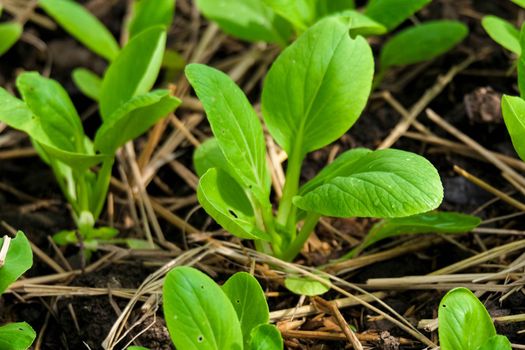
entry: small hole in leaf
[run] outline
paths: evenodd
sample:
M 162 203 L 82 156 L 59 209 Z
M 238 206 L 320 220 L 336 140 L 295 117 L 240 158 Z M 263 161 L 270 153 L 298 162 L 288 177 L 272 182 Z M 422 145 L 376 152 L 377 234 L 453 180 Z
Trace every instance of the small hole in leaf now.
M 203 342 L 204 338 L 202 335 L 199 335 L 197 339 L 197 340 L 199 343 Z
M 240 304 L 240 299 L 237 299 L 236 302 L 238 304 Z
M 444 303 L 443 307 L 446 308 L 446 305 Z
M 201 285 L 200 288 L 203 289 L 204 289 L 204 285 Z
M 231 215 L 235 218 L 238 218 L 238 216 L 233 210 L 229 209 L 228 211 L 230 214 Z

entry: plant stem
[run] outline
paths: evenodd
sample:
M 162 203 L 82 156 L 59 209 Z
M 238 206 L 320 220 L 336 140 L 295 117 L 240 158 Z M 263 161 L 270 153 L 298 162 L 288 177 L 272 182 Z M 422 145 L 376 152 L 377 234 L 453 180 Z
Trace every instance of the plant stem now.
M 299 187 L 299 183 L 302 163 L 304 156 L 297 147 L 289 157 L 286 174 L 286 178 L 282 196 L 278 210 L 277 221 L 278 223 L 289 230 L 291 235 L 295 234 L 295 208 L 293 205 L 293 197 L 297 194 Z
M 112 169 L 114 162 L 114 157 L 109 160 L 105 160 L 102 164 L 102 166 L 97 175 L 97 179 L 93 195 L 92 212 L 94 216 L 95 221 L 97 221 L 104 206 L 111 178 Z
M 307 240 L 317 224 L 321 216 L 317 213 L 309 212 L 305 220 L 302 227 L 297 236 L 293 241 L 290 246 L 286 248 L 285 252 L 281 256 L 281 258 L 286 261 L 290 261 L 294 259 L 301 250 Z

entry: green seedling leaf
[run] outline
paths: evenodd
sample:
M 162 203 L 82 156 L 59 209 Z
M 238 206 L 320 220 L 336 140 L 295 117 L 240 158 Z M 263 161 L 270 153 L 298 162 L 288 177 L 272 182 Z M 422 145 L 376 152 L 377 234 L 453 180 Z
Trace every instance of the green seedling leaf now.
M 252 330 L 250 338 L 250 343 L 249 347 L 244 349 L 255 350 L 283 350 L 283 340 L 281 335 L 278 329 L 274 325 L 266 324 L 261 324 Z
M 497 335 L 492 337 L 485 343 L 485 344 L 478 348 L 478 350 L 511 350 L 512 346 L 508 338 L 502 335 Z
M 316 21 L 317 15 L 317 0 L 263 0 L 273 11 L 287 20 L 300 32 L 304 31 Z M 325 2 L 321 0 L 320 2 Z
M 22 34 L 23 30 L 22 25 L 17 22 L 12 22 L 10 23 L 6 23 L 0 24 L 0 55 L 2 55 L 6 52 L 18 41 Z
M 171 25 L 175 9 L 175 0 L 135 0 L 132 13 L 132 17 L 129 24 L 129 36 L 132 38 L 143 31 L 155 26 L 161 25 L 167 28 Z
M 97 75 L 91 71 L 87 69 L 82 68 L 78 68 L 73 71 L 72 76 L 74 82 L 78 89 L 86 96 L 94 100 L 94 101 L 98 101 L 100 97 L 100 92 L 102 83 L 102 79 Z
M 451 212 L 430 212 L 407 217 L 399 218 L 386 219 L 374 225 L 369 232 L 363 242 L 353 250 L 352 255 L 355 255 L 381 240 L 401 235 L 414 234 L 436 233 L 447 234 L 455 234 L 468 232 L 475 228 L 481 223 L 481 218 L 474 216 Z
M 262 127 L 257 115 L 250 103 L 240 88 L 225 74 L 213 68 L 197 64 L 192 64 L 186 67 L 186 76 L 195 90 L 204 107 L 214 135 L 224 156 L 235 170 L 235 174 L 231 174 L 244 188 L 252 191 L 260 203 L 266 203 L 269 197 L 271 182 L 266 157 L 266 147 Z
M 427 159 L 415 154 L 393 149 L 386 149 L 368 153 L 355 162 L 351 169 L 341 168 L 337 175 L 304 195 L 295 197 L 294 204 L 301 209 L 327 216 L 342 217 L 369 217 L 390 218 L 407 216 L 429 211 L 435 209 L 441 203 L 443 196 L 443 188 L 437 171 Z
M 220 225 L 230 233 L 241 238 L 254 239 L 270 240 L 269 235 L 257 228 L 252 207 L 249 200 L 241 186 L 229 175 L 221 169 L 213 168 L 207 171 L 200 179 L 197 191 L 198 200 L 210 216 Z
M 162 118 L 175 110 L 180 105 L 181 101 L 177 98 L 171 95 L 169 90 L 157 90 L 152 92 L 134 97 L 120 107 L 110 116 L 106 118 L 96 134 L 94 145 L 96 149 L 104 153 L 113 154 L 116 150 L 127 142 L 141 135 Z
M 336 13 L 338 13 L 355 8 L 354 0 L 324 0 L 320 1 L 317 1 L 317 10 L 318 18 Z
M 40 0 L 39 5 L 58 23 L 69 33 L 89 49 L 99 55 L 111 61 L 116 57 L 119 52 L 119 46 L 115 39 L 106 27 L 93 15 L 81 5 L 69 0 Z
M 5 260 L 0 268 L 0 295 L 14 282 L 28 270 L 32 266 L 33 258 L 31 247 L 29 242 L 23 232 L 18 231 L 15 238 L 11 239 Z M 0 238 L 0 249 L 4 243 L 4 238 Z
M 507 21 L 503 19 L 492 15 L 487 16 L 483 17 L 482 21 L 482 25 L 485 30 L 492 39 L 500 45 L 512 52 L 518 55 L 521 55 L 520 37 L 520 33 L 518 29 L 513 25 Z
M 70 230 L 63 230 L 56 233 L 52 236 L 53 240 L 57 245 L 61 246 L 65 246 L 65 245 L 77 243 L 78 241 L 76 234 L 76 231 Z
M 472 292 L 465 288 L 456 288 L 447 293 L 440 303 L 438 312 L 439 328 L 440 350 L 477 350 L 482 346 L 491 338 L 497 335 L 490 316 L 484 306 Z
M 521 159 L 525 161 L 525 101 L 519 97 L 504 95 L 502 99 L 502 112 L 506 126 L 511 137 L 515 149 Z
M 523 8 L 525 8 L 525 0 L 510 0 L 514 3 L 518 5 Z
M 265 296 L 263 291 L 257 280 L 250 274 L 243 272 L 239 272 L 228 279 L 221 288 L 230 300 L 236 312 L 241 325 L 242 332 L 245 346 L 245 349 L 249 348 L 251 332 L 254 328 L 262 324 L 267 324 L 269 320 L 269 311 Z
M 389 40 L 384 46 L 381 52 L 380 63 L 383 71 L 390 67 L 395 66 L 409 65 L 426 61 L 433 59 L 445 53 L 451 49 L 464 39 L 468 33 L 468 28 L 460 22 L 447 20 L 427 22 L 417 26 L 408 28 L 402 31 Z
M 312 296 L 321 295 L 325 293 L 330 290 L 330 287 L 316 280 L 306 277 L 287 277 L 284 282 L 287 289 L 294 293 L 299 295 Z
M 36 333 L 28 323 L 22 322 L 20 323 L 11 323 L 0 327 L 0 349 L 5 350 L 27 350 L 31 346 L 34 341 L 36 337 Z
M 234 177 L 235 172 L 230 165 L 224 156 L 218 142 L 216 138 L 212 137 L 203 142 L 195 151 L 194 154 L 193 161 L 196 172 L 199 177 L 202 177 L 209 169 L 213 168 L 217 168 L 222 170 L 232 177 Z
M 386 26 L 389 31 L 391 31 L 402 23 L 415 13 L 431 2 L 431 0 L 370 0 L 365 10 L 364 14 L 378 22 Z
M 146 250 L 157 249 L 158 247 L 145 240 L 137 239 L 126 239 L 125 242 L 130 249 L 139 250 Z
M 350 35 L 353 37 L 360 35 L 364 36 L 379 35 L 385 34 L 387 32 L 387 28 L 383 25 L 358 11 L 352 10 L 341 12 L 340 16 L 347 17 L 350 19 Z
M 100 95 L 100 110 L 102 118 L 104 121 L 108 118 L 120 107 L 134 97 L 140 95 L 147 93 L 153 86 L 160 70 L 166 41 L 166 33 L 164 27 L 158 26 L 144 31 L 137 35 L 127 44 L 107 70 L 103 79 Z
M 165 68 L 175 71 L 179 71 L 183 70 L 186 64 L 186 62 L 184 58 L 180 53 L 174 50 L 171 50 L 167 49 L 165 51 L 162 63 L 162 67 Z
M 227 296 L 213 280 L 198 270 L 188 267 L 176 267 L 167 274 L 163 289 L 163 303 L 165 319 L 173 342 L 178 349 L 221 350 L 227 349 L 236 350 L 243 350 L 243 341 L 241 327 L 235 310 Z
M 311 27 L 280 55 L 272 66 L 266 78 L 262 96 L 263 115 L 270 133 L 290 157 L 302 158 L 306 153 L 321 148 L 337 139 L 349 129 L 357 119 L 366 104 L 370 92 L 374 65 L 372 53 L 365 39 L 358 37 L 354 40 L 348 34 L 349 26 L 337 17 L 328 17 Z
M 206 18 L 217 23 L 220 28 L 226 33 L 243 40 L 254 42 L 261 41 L 280 44 L 285 46 L 292 32 L 290 25 L 282 18 L 275 13 L 261 0 L 197 0 L 197 5 L 199 9 Z
M 520 55 L 517 62 L 518 87 L 520 94 L 520 98 L 525 98 L 525 57 L 524 55 Z M 523 23 L 520 33 L 520 47 L 522 51 L 525 50 L 525 23 Z

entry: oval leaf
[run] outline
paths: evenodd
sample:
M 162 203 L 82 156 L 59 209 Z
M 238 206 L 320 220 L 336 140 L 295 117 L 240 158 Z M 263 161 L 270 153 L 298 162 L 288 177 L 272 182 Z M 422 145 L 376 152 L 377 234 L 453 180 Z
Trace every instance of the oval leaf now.
M 22 322 L 20 323 L 11 323 L 0 327 L 0 349 L 5 350 L 27 350 L 31 346 L 34 341 L 36 337 L 36 333 L 28 323 Z
M 380 62 L 382 71 L 393 66 L 409 65 L 430 60 L 439 56 L 445 53 L 451 49 L 464 39 L 468 33 L 468 28 L 463 24 L 456 21 L 442 20 L 426 22 L 420 25 L 403 30 L 388 41 L 384 46 L 381 52 Z
M 502 99 L 502 112 L 506 126 L 511 137 L 515 149 L 521 159 L 525 161 L 525 101 L 519 97 L 504 95 Z
M 235 170 L 234 178 L 246 189 L 251 189 L 261 204 L 268 201 L 271 183 L 266 156 L 266 149 L 262 126 L 256 113 L 241 89 L 225 74 L 213 68 L 197 64 L 192 64 L 186 67 L 186 76 L 195 90 L 204 107 L 215 137 L 225 157 Z
M 1 55 L 8 51 L 18 40 L 21 36 L 23 31 L 23 27 L 17 22 L 13 22 L 11 23 L 6 23 L 0 24 L 0 55 Z
M 100 97 L 100 91 L 102 83 L 102 80 L 99 76 L 87 69 L 82 68 L 78 68 L 73 71 L 72 75 L 73 81 L 79 90 L 86 96 L 96 101 L 98 101 Z
M 227 231 L 236 236 L 247 239 L 257 239 L 270 240 L 269 234 L 257 229 L 253 210 L 249 200 L 241 186 L 230 176 L 222 170 L 215 168 L 211 168 L 200 179 L 197 191 L 197 195 L 199 202 L 210 216 Z
M 287 289 L 296 294 L 301 295 L 312 296 L 321 295 L 329 291 L 330 287 L 316 280 L 310 278 L 304 277 L 287 277 L 284 282 Z M 329 283 L 329 281 L 326 282 Z
M 476 350 L 483 345 L 492 337 L 496 335 L 496 331 L 489 315 L 483 304 L 478 299 L 471 291 L 465 288 L 456 288 L 447 293 L 440 303 L 438 313 L 440 346 L 441 350 Z
M 252 350 L 283 350 L 283 340 L 281 334 L 277 328 L 273 325 L 267 324 L 262 324 L 252 330 L 251 334 L 251 338 L 250 345 L 247 349 Z
M 245 349 L 249 347 L 251 331 L 260 324 L 267 324 L 269 320 L 269 311 L 265 296 L 263 291 L 257 280 L 250 274 L 243 272 L 239 272 L 229 278 L 223 286 L 222 289 L 228 297 L 236 311 L 238 318 L 240 322 L 245 345 Z
M 119 46 L 112 34 L 109 31 L 97 18 L 81 5 L 69 0 L 40 0 L 39 5 L 57 22 L 68 32 L 79 41 L 92 51 L 105 58 L 111 61 L 116 57 L 119 52 Z
M 115 111 L 112 115 L 105 119 L 102 125 L 97 131 L 94 144 L 95 149 L 108 154 L 113 154 L 116 150 L 127 142 L 141 135 L 162 118 L 165 117 L 179 106 L 181 102 L 178 98 L 171 96 L 169 90 L 157 90 L 146 94 L 134 97 Z
M 317 0 L 263 0 L 273 11 L 287 20 L 300 32 L 304 31 L 316 21 L 318 15 L 316 6 Z M 322 0 L 318 2 L 323 2 Z
M 308 30 L 279 56 L 272 66 L 266 78 L 263 90 L 262 101 L 263 115 L 269 130 L 272 135 L 289 156 L 300 157 L 311 151 L 318 149 L 336 140 L 350 128 L 357 119 L 365 106 L 370 92 L 374 65 L 372 53 L 366 41 L 361 37 L 352 40 L 348 33 L 350 27 L 337 17 L 330 17 L 319 22 Z
M 235 310 L 227 296 L 213 280 L 198 270 L 188 267 L 176 267 L 167 274 L 163 289 L 163 303 L 164 313 L 168 329 L 173 342 L 178 349 L 221 350 L 227 349 L 236 350 L 243 350 L 243 342 L 240 324 Z
M 342 217 L 372 217 L 387 218 L 408 216 L 417 214 L 435 209 L 441 203 L 443 196 L 443 188 L 437 171 L 427 159 L 412 153 L 393 149 L 386 149 L 368 153 L 356 162 L 351 169 L 347 169 L 325 183 L 302 196 L 298 196 L 294 200 L 295 205 L 304 210 L 327 216 Z
M 489 15 L 482 18 L 482 25 L 485 30 L 494 41 L 508 50 L 518 55 L 521 55 L 521 48 L 519 39 L 520 37 L 520 33 L 518 29 L 513 25 L 507 21 L 503 19 L 496 16 Z
M 33 258 L 31 247 L 29 242 L 23 232 L 18 231 L 15 238 L 11 239 L 10 245 L 3 265 L 0 269 L 0 295 L 14 282 L 28 270 L 32 266 Z M 4 243 L 4 238 L 0 238 L 0 249 Z
M 131 20 L 129 24 L 129 36 L 132 38 L 143 31 L 155 26 L 161 25 L 167 28 L 171 25 L 175 9 L 175 0 L 136 0 L 134 3 Z
M 261 0 L 197 0 L 197 5 L 199 9 L 206 18 L 217 23 L 220 28 L 226 33 L 240 39 L 254 42 L 261 41 L 285 45 L 292 32 L 291 28 L 286 21 L 276 14 Z
M 107 118 L 125 103 L 135 96 L 144 94 L 151 89 L 157 78 L 161 66 L 166 40 L 166 33 L 163 26 L 151 28 L 134 37 L 125 47 L 115 59 L 113 63 L 108 68 L 103 79 L 100 95 L 100 110 L 103 121 Z
M 419 10 L 428 4 L 433 0 L 370 0 L 365 11 L 365 15 L 386 26 L 389 31 L 393 29 L 402 23 Z

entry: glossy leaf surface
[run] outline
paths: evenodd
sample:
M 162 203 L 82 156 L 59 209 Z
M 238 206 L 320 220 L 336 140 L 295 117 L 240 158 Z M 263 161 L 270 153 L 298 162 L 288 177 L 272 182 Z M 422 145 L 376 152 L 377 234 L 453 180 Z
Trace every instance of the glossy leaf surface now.
M 29 324 L 23 322 L 18 323 L 10 323 L 0 327 L 0 349 L 5 350 L 26 350 L 30 348 L 36 337 L 36 333 Z
M 521 48 L 519 39 L 520 37 L 520 33 L 518 29 L 513 25 L 509 22 L 501 18 L 496 16 L 489 15 L 482 18 L 482 26 L 492 39 L 505 48 L 510 51 L 518 55 L 521 55 Z
M 364 12 L 367 16 L 386 26 L 389 31 L 401 24 L 416 12 L 431 2 L 431 0 L 370 0 Z
M 525 101 L 519 97 L 504 95 L 502 99 L 502 112 L 507 129 L 511 137 L 513 145 L 520 158 L 525 161 Z
M 18 231 L 15 238 L 11 239 L 10 245 L 6 257 L 4 264 L 0 269 L 0 295 L 13 283 L 21 276 L 32 266 L 33 258 L 31 247 L 29 242 L 24 234 L 20 231 Z M 1 248 L 4 242 L 4 238 L 0 238 L 0 246 Z

